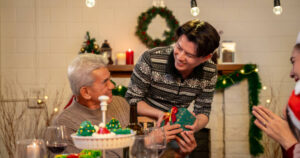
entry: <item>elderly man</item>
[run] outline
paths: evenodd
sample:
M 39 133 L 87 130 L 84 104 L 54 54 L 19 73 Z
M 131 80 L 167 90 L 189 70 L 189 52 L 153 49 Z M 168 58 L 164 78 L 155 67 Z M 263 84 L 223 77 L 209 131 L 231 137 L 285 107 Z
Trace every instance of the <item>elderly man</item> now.
M 106 66 L 105 61 L 99 55 L 89 54 L 83 54 L 74 59 L 68 68 L 68 77 L 73 94 L 75 97 L 71 106 L 61 112 L 58 116 L 54 121 L 54 125 L 64 125 L 66 128 L 68 136 L 76 132 L 80 125 L 82 121 L 90 120 L 92 124 L 98 125 L 102 120 L 102 116 L 100 108 L 100 102 L 98 99 L 99 96 L 104 95 L 109 96 L 108 104 L 112 102 L 112 90 L 114 87 L 113 83 L 110 80 L 110 73 Z M 81 150 L 75 147 L 70 136 L 68 140 L 68 145 L 65 151 L 67 153 L 79 153 Z

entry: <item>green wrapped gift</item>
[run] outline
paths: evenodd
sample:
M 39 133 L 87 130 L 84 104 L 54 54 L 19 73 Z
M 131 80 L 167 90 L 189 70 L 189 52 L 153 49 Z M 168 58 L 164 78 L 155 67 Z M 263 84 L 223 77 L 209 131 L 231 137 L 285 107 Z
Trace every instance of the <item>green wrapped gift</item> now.
M 172 107 L 172 109 L 168 111 L 165 115 L 164 119 L 161 125 L 162 126 L 164 126 L 166 123 L 170 122 L 170 125 L 176 124 L 180 124 L 182 129 L 185 131 L 187 131 L 191 130 L 184 127 L 186 125 L 193 125 L 196 119 L 197 118 L 185 108 L 180 108 Z

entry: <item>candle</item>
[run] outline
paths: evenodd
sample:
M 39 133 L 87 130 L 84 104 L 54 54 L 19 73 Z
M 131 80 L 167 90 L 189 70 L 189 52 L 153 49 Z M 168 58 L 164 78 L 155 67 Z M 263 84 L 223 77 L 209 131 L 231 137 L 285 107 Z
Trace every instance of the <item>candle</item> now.
M 133 65 L 134 55 L 134 54 L 133 50 L 129 49 L 126 51 L 126 64 L 129 65 Z
M 117 53 L 117 63 L 116 61 L 117 65 L 125 65 L 125 53 Z
M 30 158 L 40 158 L 40 148 L 34 141 L 33 144 L 28 145 L 27 148 L 27 157 Z

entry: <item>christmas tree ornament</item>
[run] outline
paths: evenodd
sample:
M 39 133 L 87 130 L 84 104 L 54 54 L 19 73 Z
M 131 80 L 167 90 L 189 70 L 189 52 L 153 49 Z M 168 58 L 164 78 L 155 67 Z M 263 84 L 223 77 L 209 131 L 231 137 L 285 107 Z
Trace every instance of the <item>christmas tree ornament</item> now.
M 85 51 L 85 49 L 83 48 L 81 48 L 80 52 L 84 53 Z
M 95 42 L 96 41 L 95 38 L 90 38 L 90 36 L 89 32 L 87 32 L 85 38 L 86 40 L 83 45 L 81 49 L 80 50 L 79 54 L 83 54 L 83 53 L 87 52 L 87 53 L 100 54 L 99 47 Z
M 96 49 L 96 51 L 99 47 L 96 43 L 94 46 L 94 49 Z

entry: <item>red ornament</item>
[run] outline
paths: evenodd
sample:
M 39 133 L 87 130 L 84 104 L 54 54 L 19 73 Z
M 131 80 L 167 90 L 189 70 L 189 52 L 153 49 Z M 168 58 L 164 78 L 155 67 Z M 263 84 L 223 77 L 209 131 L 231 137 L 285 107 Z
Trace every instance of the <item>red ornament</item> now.
M 145 35 L 146 34 L 143 30 L 142 34 Z
M 103 127 L 100 127 L 97 133 L 100 134 L 109 134 L 110 132 L 107 128 Z
M 239 77 L 239 73 L 237 73 L 236 76 Z

